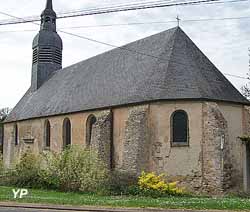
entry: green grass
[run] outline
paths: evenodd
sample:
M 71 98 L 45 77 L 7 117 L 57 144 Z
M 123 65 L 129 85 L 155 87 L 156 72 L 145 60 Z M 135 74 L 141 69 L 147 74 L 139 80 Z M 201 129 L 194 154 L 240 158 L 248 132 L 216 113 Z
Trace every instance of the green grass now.
M 40 190 L 30 189 L 28 196 L 22 199 L 13 200 L 12 188 L 8 187 L 0 187 L 0 201 L 11 201 L 21 203 L 38 203 L 55 204 L 64 205 L 87 206 L 104 206 L 121 207 L 158 208 L 183 209 L 217 209 L 221 210 L 225 209 L 230 210 L 250 210 L 250 199 L 234 197 L 220 198 L 196 197 L 175 197 L 153 198 L 146 197 L 124 196 L 105 196 L 89 194 L 72 193 L 68 193 L 53 191 Z

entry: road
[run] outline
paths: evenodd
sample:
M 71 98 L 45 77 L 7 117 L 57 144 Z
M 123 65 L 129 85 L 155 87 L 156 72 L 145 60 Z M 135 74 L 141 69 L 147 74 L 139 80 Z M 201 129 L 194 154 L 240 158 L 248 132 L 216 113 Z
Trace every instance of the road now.
M 14 208 L 10 208 L 0 207 L 0 212 L 77 212 L 75 211 L 69 210 L 71 211 L 65 210 L 58 210 L 52 209 L 54 210 L 42 209 L 30 209 Z M 90 211 L 86 211 L 84 212 L 88 212 Z
M 220 212 L 217 210 L 185 210 L 181 209 L 177 210 L 167 209 L 138 209 L 126 208 L 120 209 L 96 208 L 83 208 L 70 208 L 59 206 L 59 208 L 53 209 L 37 209 L 42 207 L 34 208 L 25 208 L 22 205 L 21 207 L 19 206 L 15 207 L 11 206 L 4 207 L 3 205 L 1 206 L 0 207 L 0 212 L 205 212 L 203 211 L 210 212 Z M 232 211 L 224 210 L 226 211 L 219 211 L 222 212 L 234 212 Z
M 79 211 L 84 212 L 114 212 L 114 210 L 109 210 L 107 209 L 103 210 L 104 209 L 97 210 L 93 209 L 89 210 L 72 210 L 64 209 L 60 210 L 52 209 L 41 209 L 27 208 L 11 207 L 1 207 L 0 205 L 0 212 L 81 212 Z M 184 210 L 159 210 L 155 209 L 151 210 L 144 210 L 142 209 L 139 211 L 144 212 L 180 212 L 184 212 Z M 128 209 L 124 209 L 122 210 L 118 210 L 115 212 L 139 212 L 138 210 Z M 188 210 L 188 212 L 203 212 L 201 211 L 196 211 Z M 212 211 L 211 211 L 209 212 L 214 212 Z M 217 210 L 216 212 L 218 212 Z M 226 210 L 225 212 L 227 212 Z

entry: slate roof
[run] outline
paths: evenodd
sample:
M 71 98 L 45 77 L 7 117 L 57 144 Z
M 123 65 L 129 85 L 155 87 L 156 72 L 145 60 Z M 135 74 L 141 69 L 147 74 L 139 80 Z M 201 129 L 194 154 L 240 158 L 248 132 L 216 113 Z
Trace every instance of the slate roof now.
M 242 104 L 249 104 L 249 101 L 242 96 L 239 92 L 208 59 L 182 30 L 178 27 L 160 33 L 131 43 L 96 56 L 58 71 L 35 92 L 28 90 L 24 96 L 12 111 L 6 121 L 9 122 L 34 118 L 102 108 L 159 100 L 208 100 L 232 102 Z

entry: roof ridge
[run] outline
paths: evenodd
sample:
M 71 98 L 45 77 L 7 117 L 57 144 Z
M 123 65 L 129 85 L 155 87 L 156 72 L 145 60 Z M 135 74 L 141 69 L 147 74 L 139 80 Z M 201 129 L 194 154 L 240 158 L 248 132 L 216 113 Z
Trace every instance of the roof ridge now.
M 172 49 L 170 58 L 168 66 L 173 63 L 175 64 L 174 66 L 176 66 L 176 62 L 175 60 L 174 62 L 175 54 L 176 52 L 178 56 L 178 48 L 176 48 L 179 43 L 180 45 L 180 41 L 184 41 L 185 43 L 185 52 L 187 48 L 187 46 L 186 42 L 187 38 L 189 38 L 187 34 L 180 28 L 182 27 L 177 26 L 176 28 L 174 40 L 173 49 Z M 197 80 L 195 80 L 195 86 L 199 94 L 199 98 L 203 97 L 202 96 L 202 95 L 198 82 L 197 84 Z M 189 71 L 189 74 L 192 75 L 192 72 Z M 190 69 L 186 69 L 187 72 Z M 194 78 L 196 78 L 195 75 Z M 180 64 L 179 62 L 178 64 Z M 183 74 L 184 76 L 184 73 Z
M 81 61 L 75 63 L 65 67 L 57 71 L 45 82 L 43 86 L 49 81 L 53 78 L 54 78 L 58 75 L 62 74 L 61 70 L 62 71 L 66 71 L 69 69 L 74 68 L 74 67 L 83 63 L 85 63 L 94 59 L 98 57 L 100 57 L 106 54 L 109 54 L 115 51 L 120 50 L 125 52 L 130 52 L 129 50 L 133 51 L 134 53 L 132 54 L 137 54 L 140 52 L 135 49 L 132 49 L 126 47 L 128 46 L 138 42 L 146 39 L 150 39 L 152 37 L 159 35 L 163 33 L 169 32 L 175 30 L 173 36 L 179 28 L 182 32 L 182 30 L 178 25 L 177 27 L 171 28 L 160 32 L 156 34 L 153 34 L 147 37 L 133 41 L 133 42 L 125 44 L 116 48 L 111 49 L 107 51 L 101 53 L 85 59 Z M 150 57 L 150 55 L 146 55 L 147 53 L 144 54 L 142 51 L 142 55 Z M 153 56 L 152 54 L 153 57 L 151 57 L 156 59 L 157 56 Z M 163 61 L 165 60 L 160 58 L 158 59 L 161 59 Z M 174 49 L 170 50 L 173 51 L 173 50 Z M 170 62 L 168 61 L 167 61 L 168 63 Z M 127 48 L 127 50 L 125 49 Z
M 170 28 L 170 29 L 159 32 L 160 33 L 150 35 L 141 39 L 138 39 L 129 43 L 123 44 L 125 45 L 118 46 L 106 51 L 90 57 L 83 60 L 70 65 L 63 68 L 61 70 L 65 69 L 70 68 L 78 64 L 85 62 L 94 58 L 105 54 L 110 53 L 114 51 L 119 49 L 125 51 L 129 51 L 129 50 L 134 51 L 136 51 L 136 49 L 131 49 L 127 48 L 127 50 L 126 49 L 126 48 L 128 45 L 132 45 L 134 43 L 138 43 L 136 42 L 141 41 L 145 39 L 150 39 L 150 38 L 166 32 L 170 32 L 170 31 L 178 29 L 178 28 L 182 30 L 180 27 L 173 27 L 175 28 Z M 138 51 L 137 53 L 139 53 Z M 144 54 L 143 52 L 142 54 Z
M 185 40 L 185 47 L 186 49 L 184 50 L 190 49 L 188 48 L 188 44 L 190 41 L 193 45 L 193 42 L 186 33 L 185 33 L 182 29 L 181 32 L 184 36 Z M 194 80 L 196 84 L 196 87 L 198 91 L 201 98 L 204 97 L 202 93 L 203 93 L 201 89 L 197 80 L 197 74 L 194 74 Z M 197 68 L 199 68 L 195 62 L 194 63 Z M 190 55 L 189 53 L 188 56 Z
M 173 57 L 173 53 L 175 49 L 174 47 L 176 46 L 176 41 L 178 30 L 181 29 L 178 25 L 176 28 L 175 26 L 175 31 L 173 35 L 174 37 L 174 39 L 170 55 L 167 67 L 167 71 L 168 69 Z M 165 75 L 165 79 L 163 80 L 166 80 L 167 76 L 168 75 Z

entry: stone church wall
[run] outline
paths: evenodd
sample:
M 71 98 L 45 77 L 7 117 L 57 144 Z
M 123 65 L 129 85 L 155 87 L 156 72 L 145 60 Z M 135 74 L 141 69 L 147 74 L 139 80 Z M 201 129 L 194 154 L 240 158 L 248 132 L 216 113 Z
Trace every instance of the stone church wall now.
M 112 168 L 112 163 L 113 163 L 111 155 L 112 147 L 112 135 L 113 115 L 111 111 L 107 110 L 97 113 L 97 117 L 96 115 L 97 120 L 93 127 L 91 139 L 91 147 L 92 147 L 99 152 L 98 153 L 102 159 L 108 167 L 108 168 Z
M 229 136 L 228 123 L 221 111 L 218 105 L 215 103 L 206 102 L 203 106 L 203 130 L 202 155 L 203 165 L 202 169 L 203 177 L 202 175 L 203 182 L 202 184 L 203 190 L 212 193 L 223 192 L 228 189 L 231 185 L 231 162 L 230 151 Z
M 127 171 L 131 174 L 140 175 L 141 172 L 150 169 L 148 168 L 149 162 L 149 147 L 150 143 L 149 138 L 149 131 L 148 124 L 149 108 L 147 104 L 146 106 L 142 106 L 134 107 L 130 108 L 128 112 L 128 118 L 125 122 L 125 134 L 123 140 L 123 156 L 121 170 Z
M 194 191 L 211 191 L 218 188 L 222 191 L 226 189 L 231 185 L 239 185 L 242 181 L 242 168 L 241 145 L 236 138 L 242 134 L 242 106 L 237 106 L 229 104 L 222 104 L 185 101 L 173 101 L 171 102 L 159 102 L 136 106 L 116 108 L 111 110 L 102 110 L 85 113 L 78 113 L 67 115 L 56 116 L 48 118 L 51 126 L 51 151 L 60 152 L 63 148 L 63 120 L 69 117 L 72 128 L 72 144 L 86 145 L 86 121 L 91 114 L 96 117 L 96 122 L 93 126 L 91 142 L 91 146 L 95 148 L 108 166 L 118 171 L 124 171 L 137 176 L 144 170 L 167 174 L 169 180 L 177 180 L 182 185 Z M 4 160 L 6 165 L 10 166 L 25 150 L 29 148 L 38 153 L 44 150 L 45 118 L 18 122 L 19 136 L 19 143 L 16 147 L 14 139 L 14 123 L 5 124 L 4 141 Z M 171 146 L 171 115 L 177 110 L 184 110 L 188 114 L 189 128 L 189 146 Z M 222 137 L 224 141 L 223 151 L 221 151 L 221 145 Z
M 3 138 L 4 130 L 3 125 L 4 124 L 0 123 L 0 153 L 2 153 L 3 149 L 2 151 L 3 143 Z
M 244 156 L 243 147 L 244 147 L 242 143 L 239 138 L 241 136 L 244 134 L 244 125 L 243 121 L 245 116 L 243 113 L 243 106 L 226 103 L 218 103 L 219 107 L 223 115 L 227 121 L 228 129 L 228 136 L 229 142 L 228 140 L 229 148 L 229 153 L 232 166 L 231 175 L 231 189 L 235 190 L 236 191 L 242 190 L 243 182 L 243 154 Z
M 242 151 L 243 171 L 243 187 L 245 192 L 250 193 L 250 154 L 250 147 L 249 143 L 241 142 L 242 144 Z M 242 114 L 243 118 L 242 122 L 243 126 L 243 131 L 242 135 L 246 136 L 250 136 L 250 106 L 244 106 L 243 109 Z
M 12 164 L 14 159 L 14 128 L 13 124 L 5 124 L 4 127 L 4 141 L 3 152 L 4 164 L 6 167 L 10 167 L 10 164 Z
M 130 177 L 136 176 L 140 175 L 141 171 L 145 171 L 149 170 L 149 151 L 150 145 L 149 134 L 150 130 L 148 124 L 149 112 L 149 108 L 148 104 L 143 106 L 137 106 L 126 108 L 115 109 L 113 115 L 114 119 L 113 126 L 114 126 L 113 133 L 114 157 L 114 169 L 121 172 L 125 173 Z
M 86 121 L 89 115 L 93 114 L 100 118 L 103 112 L 97 111 L 94 113 L 79 113 L 67 115 L 50 117 L 46 119 L 45 118 L 22 121 L 17 123 L 18 129 L 18 145 L 15 145 L 14 134 L 15 131 L 14 128 L 15 123 L 5 124 L 5 128 L 4 141 L 5 142 L 4 149 L 4 159 L 6 166 L 10 166 L 14 162 L 14 158 L 19 159 L 22 153 L 29 149 L 36 153 L 41 152 L 45 150 L 44 143 L 44 139 L 45 131 L 44 133 L 45 125 L 45 120 L 49 120 L 51 127 L 51 146 L 50 148 L 52 151 L 59 152 L 63 149 L 63 120 L 68 117 L 71 123 L 72 131 L 72 144 L 86 145 Z
M 165 173 L 170 180 L 175 180 L 181 182 L 182 185 L 192 190 L 200 187 L 201 169 L 201 152 L 202 130 L 202 103 L 198 102 L 185 102 L 177 101 L 179 102 L 159 103 L 150 104 L 150 119 L 151 139 L 152 143 L 151 148 L 150 170 L 159 173 Z M 181 146 L 171 147 L 171 115 L 177 110 L 183 110 L 187 113 L 189 121 L 189 146 Z

